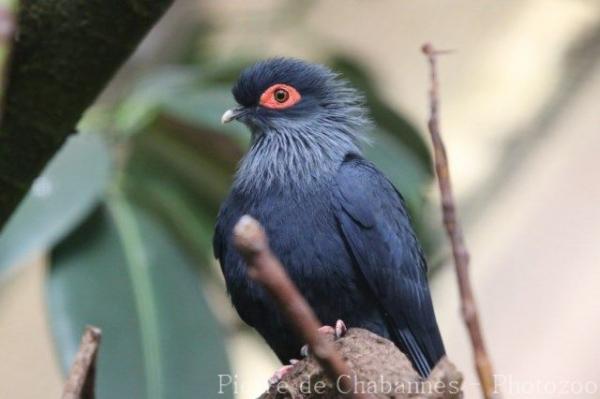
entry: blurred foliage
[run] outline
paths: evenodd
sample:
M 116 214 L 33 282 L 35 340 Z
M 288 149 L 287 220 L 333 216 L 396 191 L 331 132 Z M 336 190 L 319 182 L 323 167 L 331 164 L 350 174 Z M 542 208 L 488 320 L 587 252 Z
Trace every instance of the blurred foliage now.
M 214 222 L 220 203 L 227 193 L 238 162 L 249 144 L 249 135 L 240 123 L 221 125 L 219 116 L 234 104 L 230 89 L 240 70 L 256 59 L 237 59 L 226 62 L 215 61 L 205 54 L 183 54 L 178 65 L 157 67 L 140 77 L 125 98 L 113 104 L 97 106 L 89 112 L 81 130 L 103 133 L 74 136 L 51 163 L 0 237 L 0 272 L 30 252 L 51 248 L 52 253 L 47 285 L 48 309 L 61 363 L 66 370 L 74 356 L 85 324 L 98 325 L 103 331 L 103 343 L 100 351 L 98 380 L 99 398 L 141 397 L 157 398 L 216 397 L 218 374 L 228 372 L 223 335 L 202 294 L 200 282 L 214 281 L 214 268 L 205 267 L 213 262 L 211 246 Z M 379 166 L 403 194 L 427 250 L 430 234 L 420 221 L 424 220 L 424 189 L 430 184 L 432 176 L 430 153 L 419 132 L 385 101 L 370 75 L 356 59 L 339 54 L 330 54 L 322 61 L 339 71 L 363 92 L 376 127 L 372 132 L 373 144 L 365 148 L 365 155 Z M 45 185 L 53 189 L 41 197 L 39 190 Z M 196 32 L 206 35 L 208 24 Z M 203 51 L 208 47 L 201 45 L 196 50 Z
M 48 300 L 53 331 L 59 347 L 63 367 L 68 368 L 77 351 L 81 332 L 87 324 L 102 326 L 103 336 L 98 365 L 98 397 L 104 398 L 192 398 L 203 392 L 219 392 L 217 375 L 229 372 L 221 334 L 199 288 L 199 283 L 192 262 L 182 254 L 177 245 L 152 217 L 120 195 L 112 195 L 106 204 L 96 209 L 80 227 L 54 249 L 48 284 Z
M 71 231 L 95 206 L 102 197 L 111 175 L 111 154 L 103 139 L 96 134 L 72 136 L 34 183 L 32 188 L 4 228 L 0 237 L 0 277 L 6 274 L 10 267 L 22 264 L 30 254 L 40 252 L 51 247 Z

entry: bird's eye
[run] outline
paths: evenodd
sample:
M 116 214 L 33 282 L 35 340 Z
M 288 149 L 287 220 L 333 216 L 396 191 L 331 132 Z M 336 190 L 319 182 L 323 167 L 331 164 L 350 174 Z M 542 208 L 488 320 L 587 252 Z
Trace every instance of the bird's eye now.
M 263 92 L 260 98 L 259 104 L 264 107 L 272 109 L 283 109 L 291 107 L 298 103 L 300 101 L 301 97 L 300 93 L 293 87 L 289 85 L 281 83 L 278 83 L 271 86 Z
M 289 94 L 286 90 L 282 89 L 277 89 L 274 93 L 274 97 L 277 102 L 282 103 L 283 103 L 289 98 Z

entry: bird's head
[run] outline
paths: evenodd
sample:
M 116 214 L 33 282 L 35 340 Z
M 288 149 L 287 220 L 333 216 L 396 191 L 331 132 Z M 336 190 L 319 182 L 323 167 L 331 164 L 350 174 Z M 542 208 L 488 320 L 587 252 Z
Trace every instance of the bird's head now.
M 251 168 L 254 174 L 258 171 L 273 177 L 286 174 L 288 179 L 295 180 L 300 176 L 291 175 L 311 169 L 310 175 L 318 174 L 316 170 L 331 161 L 339 162 L 349 152 L 360 152 L 358 141 L 363 138 L 368 122 L 361 95 L 337 74 L 324 66 L 287 58 L 274 58 L 257 63 L 243 70 L 232 91 L 239 106 L 223 113 L 222 123 L 238 120 L 248 126 L 252 133 L 252 147 L 245 161 L 247 170 Z M 239 173 L 244 174 L 244 162 Z M 291 173 L 291 169 L 300 171 Z
M 232 91 L 239 107 L 226 111 L 221 118 L 223 123 L 237 120 L 246 124 L 257 137 L 263 134 L 275 134 L 290 130 L 301 131 L 317 136 L 323 128 L 338 130 L 354 138 L 360 137 L 367 122 L 361 96 L 335 73 L 325 66 L 308 63 L 302 60 L 286 58 L 274 58 L 257 63 L 243 70 Z

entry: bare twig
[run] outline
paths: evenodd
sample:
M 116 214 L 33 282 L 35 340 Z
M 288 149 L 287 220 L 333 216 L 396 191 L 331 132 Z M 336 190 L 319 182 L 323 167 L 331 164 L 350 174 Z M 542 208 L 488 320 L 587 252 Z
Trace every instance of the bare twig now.
M 88 326 L 85 331 L 82 337 L 80 347 L 73 364 L 63 391 L 62 399 L 94 399 L 96 359 L 101 337 L 101 330 L 92 326 Z
M 438 84 L 436 66 L 436 56 L 443 52 L 435 50 L 431 44 L 427 43 L 422 48 L 423 53 L 427 56 L 430 66 L 430 73 L 431 87 L 429 92 L 430 106 L 430 117 L 428 123 L 428 128 L 431 136 L 434 152 L 435 165 L 441 196 L 443 219 L 452 248 L 461 299 L 462 314 L 469 333 L 474 352 L 475 364 L 484 397 L 488 399 L 494 397 L 495 392 L 492 365 L 486 350 L 484 339 L 480 324 L 479 317 L 469 276 L 469 254 L 466 247 L 461 227 L 458 220 L 453 196 L 445 147 L 441 137 L 439 125 L 439 103 Z
M 358 399 L 367 397 L 355 391 L 353 373 L 337 352 L 332 342 L 317 331 L 321 325 L 313 311 L 287 275 L 278 259 L 274 256 L 269 247 L 266 234 L 258 222 L 250 216 L 246 215 L 239 220 L 234 229 L 234 237 L 235 245 L 244 258 L 249 268 L 249 276 L 263 285 L 273 298 L 290 323 L 309 346 L 313 355 L 340 391 L 349 393 L 348 396 Z

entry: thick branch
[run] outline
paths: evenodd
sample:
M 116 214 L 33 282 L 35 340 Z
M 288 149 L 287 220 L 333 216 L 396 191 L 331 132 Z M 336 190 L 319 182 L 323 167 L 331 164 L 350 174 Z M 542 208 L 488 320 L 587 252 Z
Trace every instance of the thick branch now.
M 101 337 L 101 330 L 95 327 L 89 326 L 86 329 L 82 337 L 80 347 L 75 359 L 64 387 L 62 399 L 94 399 L 95 395 L 95 380 L 96 360 Z
M 480 324 L 479 317 L 469 276 L 469 254 L 464 239 L 461 226 L 458 221 L 449 172 L 448 160 L 445 147 L 440 133 L 439 122 L 439 103 L 438 84 L 436 66 L 436 57 L 440 52 L 436 51 L 431 44 L 425 44 L 422 48 L 423 53 L 427 56 L 430 66 L 430 73 L 431 87 L 429 92 L 430 102 L 430 118 L 428 122 L 428 126 L 432 141 L 434 152 L 435 165 L 441 197 L 443 217 L 444 224 L 451 243 L 461 299 L 462 314 L 470 336 L 474 352 L 475 363 L 483 394 L 488 399 L 493 397 L 495 393 L 492 364 L 487 353 L 483 335 Z
M 356 378 L 355 390 L 367 393 L 379 399 L 389 398 L 400 399 L 410 398 L 431 399 L 456 399 L 461 397 L 462 374 L 445 358 L 441 359 L 427 379 L 423 379 L 413 368 L 409 359 L 390 341 L 363 329 L 350 329 L 345 336 L 335 341 L 335 348 L 347 362 Z M 293 369 L 277 384 L 272 386 L 258 399 L 333 399 L 339 396 L 334 384 L 324 374 L 323 369 L 312 355 L 294 365 Z
M 173 1 L 171 0 L 22 0 L 19 16 L 19 29 L 13 51 L 7 89 L 5 110 L 0 130 L 0 229 L 49 159 L 54 155 L 69 134 L 75 132 L 75 127 L 84 111 L 89 107 L 119 67 L 131 54 L 141 40 Z

